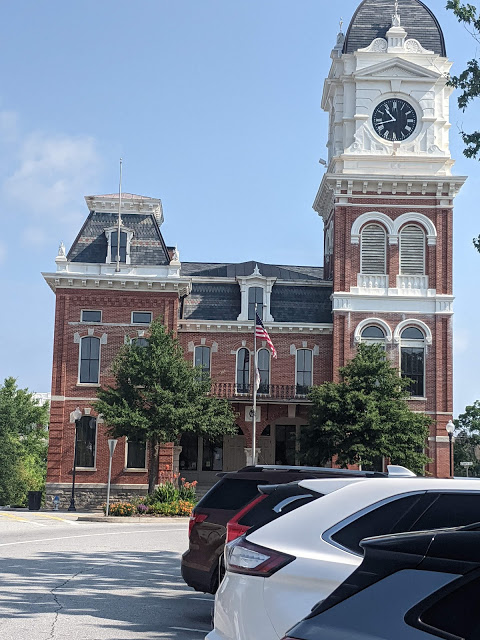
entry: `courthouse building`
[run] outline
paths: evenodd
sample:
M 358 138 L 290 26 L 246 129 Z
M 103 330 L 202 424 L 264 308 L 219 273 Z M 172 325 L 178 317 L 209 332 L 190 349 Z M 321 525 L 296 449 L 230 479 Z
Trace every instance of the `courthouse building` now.
M 253 316 L 255 302 L 279 355 L 274 361 L 264 343 L 257 344 L 260 378 L 257 414 L 258 462 L 292 464 L 298 461 L 296 443 L 302 426 L 308 422 L 308 387 L 338 378 L 338 369 L 352 357 L 360 341 L 381 343 L 400 372 L 412 379 L 410 408 L 427 413 L 433 421 L 425 451 L 432 460 L 427 471 L 436 476 L 449 475 L 449 448 L 445 425 L 452 416 L 452 244 L 453 200 L 466 178 L 453 175 L 449 144 L 449 100 L 452 89 L 447 84 L 450 66 L 441 29 L 433 13 L 419 0 L 399 0 L 397 14 L 393 0 L 364 0 L 357 9 L 345 34 L 339 33 L 332 54 L 331 70 L 323 88 L 322 107 L 329 115 L 327 168 L 313 204 L 324 236 L 324 266 L 271 265 L 258 260 L 242 263 L 202 263 L 181 261 L 179 252 L 165 243 L 161 230 L 163 213 L 160 199 L 126 194 L 122 196 L 120 238 L 118 234 L 119 195 L 86 196 L 88 215 L 68 253 L 60 247 L 55 272 L 42 274 L 56 296 L 56 305 L 47 496 L 60 495 L 65 505 L 71 488 L 76 416 L 78 437 L 76 487 L 77 504 L 94 504 L 105 499 L 108 465 L 108 450 L 104 424 L 92 407 L 98 387 L 113 383 L 109 365 L 123 343 L 146 340 L 151 320 L 160 316 L 167 328 L 177 333 L 187 358 L 211 374 L 213 394 L 230 400 L 237 415 L 237 435 L 225 437 L 221 445 L 190 435 L 162 447 L 160 471 L 167 473 L 178 467 L 184 476 L 205 486 L 214 482 L 216 472 L 236 469 L 251 461 L 252 409 Z M 127 496 L 147 490 L 146 446 L 120 439 L 113 459 L 112 491 L 115 496 Z M 120 267 L 115 263 L 120 242 Z

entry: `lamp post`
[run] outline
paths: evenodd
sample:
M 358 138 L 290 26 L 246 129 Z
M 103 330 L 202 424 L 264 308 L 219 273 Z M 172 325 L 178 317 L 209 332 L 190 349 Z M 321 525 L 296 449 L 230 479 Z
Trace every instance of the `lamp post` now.
M 449 449 L 450 469 L 450 477 L 453 477 L 453 435 L 455 428 L 455 426 L 451 419 L 449 420 L 446 426 L 447 434 L 448 432 L 449 442 Z
M 77 433 L 78 423 L 81 418 L 83 414 L 79 407 L 76 407 L 72 415 L 74 419 L 75 423 L 75 428 L 74 451 L 73 469 L 72 478 L 72 487 L 71 500 L 67 511 L 76 511 L 75 500 L 75 482 L 76 470 L 77 448 Z
M 109 455 L 109 462 L 108 479 L 107 490 L 106 515 L 108 518 L 109 514 L 110 490 L 111 482 L 111 478 L 112 460 L 115 448 L 117 444 L 117 439 L 108 439 Z

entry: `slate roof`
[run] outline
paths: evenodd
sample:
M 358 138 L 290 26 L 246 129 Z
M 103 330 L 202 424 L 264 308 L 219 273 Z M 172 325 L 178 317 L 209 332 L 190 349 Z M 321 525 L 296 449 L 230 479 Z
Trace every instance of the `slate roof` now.
M 274 277 L 281 280 L 302 280 L 323 281 L 323 267 L 273 265 L 252 261 L 240 263 L 214 263 L 182 262 L 181 275 L 186 276 L 232 278 L 252 275 L 257 265 L 262 276 L 267 277 Z
M 330 299 L 332 292 L 332 287 L 289 286 L 287 285 L 275 285 L 272 289 L 270 305 L 270 311 L 273 317 L 276 322 L 311 323 L 332 323 L 332 303 Z
M 183 300 L 181 312 L 181 317 L 185 319 L 197 319 L 223 321 L 236 321 L 241 309 L 241 299 L 240 288 L 237 283 L 232 284 L 214 283 L 193 283 L 191 293 Z
M 348 28 L 343 49 L 343 53 L 352 53 L 358 49 L 368 47 L 375 38 L 385 38 L 386 33 L 392 24 L 392 15 L 394 11 L 394 0 L 364 0 L 357 9 Z M 441 28 L 436 18 L 427 6 L 418 0 L 399 0 L 399 12 L 401 20 L 401 24 L 407 32 L 407 38 L 417 39 L 423 47 L 440 55 L 446 57 L 446 50 L 444 38 Z
M 130 247 L 131 264 L 138 265 L 166 265 L 170 263 L 170 258 L 156 219 L 153 214 L 141 214 L 137 213 L 129 214 L 123 213 L 121 224 L 134 232 Z M 116 213 L 96 212 L 91 211 L 80 232 L 73 244 L 67 256 L 68 260 L 75 262 L 100 263 L 105 263 L 107 252 L 107 241 L 104 231 L 108 228 L 116 226 L 118 218 Z

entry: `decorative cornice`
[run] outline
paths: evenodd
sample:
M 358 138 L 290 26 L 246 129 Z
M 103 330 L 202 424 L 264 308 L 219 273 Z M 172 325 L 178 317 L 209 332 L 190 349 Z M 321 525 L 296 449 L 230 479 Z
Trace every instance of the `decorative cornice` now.
M 178 321 L 178 328 L 179 332 L 199 332 L 203 333 L 207 332 L 218 333 L 253 333 L 253 322 L 231 321 L 199 320 L 183 319 Z M 318 334 L 331 334 L 333 331 L 333 323 L 272 323 L 266 322 L 265 326 L 270 334 L 289 333 Z
M 189 278 L 174 277 L 170 277 L 162 279 L 153 277 L 137 276 L 129 276 L 122 274 L 106 276 L 102 275 L 96 275 L 56 273 L 42 273 L 43 277 L 54 293 L 59 288 L 79 289 L 136 291 L 165 292 L 176 292 L 180 297 L 189 294 L 191 290 L 191 282 Z

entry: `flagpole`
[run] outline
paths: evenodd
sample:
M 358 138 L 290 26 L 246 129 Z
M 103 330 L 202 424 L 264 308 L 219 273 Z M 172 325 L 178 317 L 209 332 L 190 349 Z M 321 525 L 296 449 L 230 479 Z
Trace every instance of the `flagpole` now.
M 119 201 L 118 210 L 117 233 L 117 245 L 116 268 L 116 272 L 120 272 L 120 248 L 121 226 L 121 214 L 122 192 L 122 158 L 120 158 L 119 188 Z
M 252 464 L 255 465 L 256 463 L 256 415 L 257 393 L 257 366 L 256 325 L 257 307 L 257 303 L 255 303 L 254 316 L 254 358 L 253 377 L 252 375 L 253 383 L 253 406 L 252 429 Z

